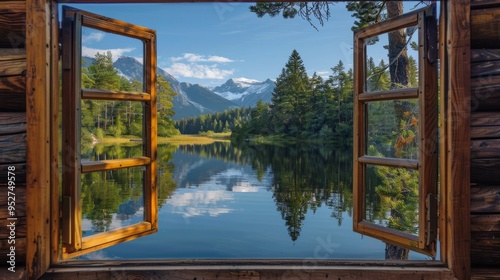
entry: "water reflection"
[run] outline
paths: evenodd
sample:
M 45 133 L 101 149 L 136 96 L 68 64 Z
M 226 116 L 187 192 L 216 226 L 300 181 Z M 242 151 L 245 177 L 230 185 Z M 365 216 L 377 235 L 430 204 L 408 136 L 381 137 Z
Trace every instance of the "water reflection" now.
M 137 259 L 154 258 L 340 258 L 384 259 L 384 243 L 352 232 L 352 150 L 351 146 L 333 147 L 329 145 L 250 145 L 246 143 L 237 147 L 227 142 L 217 142 L 211 145 L 159 146 L 159 233 L 108 248 L 87 258 L 109 256 L 113 258 Z M 126 173 L 89 177 L 81 195 L 87 199 L 83 224 L 97 224 L 89 232 L 112 229 L 112 225 L 133 223 L 142 218 L 142 194 L 135 193 L 136 177 L 142 172 L 125 169 Z M 82 157 L 90 159 L 111 159 L 125 154 L 133 156 L 142 152 L 141 145 L 115 145 L 89 149 Z M 98 205 L 95 197 L 109 195 L 114 196 L 112 206 L 105 203 Z M 379 202 L 374 201 L 367 207 L 369 212 L 381 208 Z M 93 185 L 109 189 L 106 194 L 94 192 Z M 322 246 L 324 240 L 336 245 L 325 252 Z M 90 214 L 94 212 L 109 214 L 106 219 Z M 375 173 L 373 186 L 379 184 Z M 317 255 L 319 245 L 322 253 Z M 103 221 L 108 224 L 101 228 Z M 374 189 L 371 194 L 376 198 Z

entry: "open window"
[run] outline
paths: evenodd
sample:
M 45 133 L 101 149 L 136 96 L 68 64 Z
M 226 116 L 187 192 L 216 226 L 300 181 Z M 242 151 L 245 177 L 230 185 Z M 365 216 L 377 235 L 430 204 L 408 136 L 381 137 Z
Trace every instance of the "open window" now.
M 63 182 L 62 187 L 62 258 L 66 259 L 75 257 L 122 242 L 131 240 L 157 231 L 157 137 L 156 62 L 156 34 L 153 30 L 71 8 L 64 6 L 63 13 L 62 36 L 62 67 L 63 101 L 62 126 L 63 130 L 62 151 Z M 114 90 L 105 90 L 98 88 L 82 88 L 82 63 L 85 63 L 82 54 L 82 28 L 89 28 L 137 40 L 143 49 L 143 80 L 139 90 L 130 91 Z M 142 154 L 110 159 L 82 159 L 81 143 L 82 131 L 82 116 L 88 108 L 83 106 L 88 99 L 97 102 L 126 102 L 130 107 L 134 103 L 139 103 L 137 115 L 142 116 Z M 98 199 L 106 201 L 106 188 L 113 183 L 111 178 L 112 172 L 124 172 L 135 168 L 134 174 L 141 174 L 134 179 L 133 187 L 140 190 L 142 210 L 142 218 L 129 224 L 121 224 L 117 227 L 101 227 L 101 230 L 86 232 L 82 229 L 83 211 L 86 198 L 80 194 L 85 180 L 85 176 L 91 174 L 99 183 L 95 186 Z M 98 214 L 108 223 L 113 214 L 104 206 Z
M 436 256 L 437 218 L 437 123 L 438 119 L 437 64 L 437 43 L 435 5 L 430 7 L 390 19 L 364 28 L 355 33 L 354 40 L 354 198 L 354 231 L 379 239 L 387 243 L 429 255 Z M 385 53 L 392 48 L 398 48 L 397 52 L 389 56 L 388 64 L 373 67 L 374 63 L 370 58 L 373 42 L 388 36 L 401 36 L 405 46 L 392 46 L 389 38 L 389 46 L 384 46 Z M 413 81 L 401 81 L 389 75 L 398 75 L 399 67 L 410 67 L 408 60 L 401 63 L 401 56 L 409 57 L 407 50 L 415 52 L 414 64 L 416 71 Z M 391 77 L 389 87 L 378 87 L 380 81 Z

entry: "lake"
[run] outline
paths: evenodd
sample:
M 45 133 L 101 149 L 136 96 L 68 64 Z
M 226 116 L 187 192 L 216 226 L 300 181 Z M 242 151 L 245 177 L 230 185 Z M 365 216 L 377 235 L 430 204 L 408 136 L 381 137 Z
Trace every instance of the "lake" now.
M 185 145 L 177 147 L 169 145 L 159 145 L 159 229 L 157 233 L 88 254 L 79 258 L 96 260 L 109 259 L 349 259 L 363 259 L 384 260 L 386 243 L 352 232 L 352 147 L 327 144 L 251 145 L 246 143 L 238 147 L 228 142 L 216 142 L 208 145 Z M 84 236 L 142 221 L 142 205 L 141 168 L 130 168 L 82 175 L 82 193 L 84 218 L 82 222 Z M 141 145 L 130 145 L 90 146 L 82 150 L 82 158 L 93 160 L 130 157 L 142 155 Z M 426 256 L 411 251 L 410 260 L 429 260 Z

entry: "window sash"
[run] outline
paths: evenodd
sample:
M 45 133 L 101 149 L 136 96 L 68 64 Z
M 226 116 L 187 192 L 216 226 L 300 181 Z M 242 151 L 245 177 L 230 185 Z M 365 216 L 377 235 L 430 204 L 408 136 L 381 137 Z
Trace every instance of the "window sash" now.
M 62 259 L 73 258 L 97 250 L 146 235 L 157 232 L 158 208 L 156 185 L 157 175 L 157 108 L 156 85 L 156 32 L 150 29 L 134 25 L 65 6 L 63 10 L 63 42 L 62 62 L 63 88 L 63 116 L 62 120 L 63 134 L 62 156 L 63 178 L 62 201 Z M 87 172 L 102 171 L 139 166 L 145 167 L 144 176 L 144 220 L 138 223 L 106 232 L 82 237 L 81 190 L 81 174 Z M 80 141 L 81 135 L 81 111 L 80 104 L 82 99 L 131 101 L 143 103 L 143 138 L 144 152 L 142 157 L 117 160 L 82 162 L 80 157 L 81 151 Z M 118 92 L 81 89 L 81 62 L 82 30 L 84 26 L 141 40 L 144 45 L 144 79 L 143 92 Z
M 355 33 L 354 42 L 354 140 L 353 198 L 354 202 L 353 217 L 353 227 L 356 232 L 379 239 L 385 242 L 432 256 L 436 256 L 437 216 L 437 128 L 438 115 L 437 110 L 437 63 L 435 57 L 437 37 L 436 31 L 435 5 L 426 8 L 399 16 L 364 28 Z M 366 206 L 365 198 L 366 194 L 366 168 L 368 164 L 378 166 L 398 167 L 418 170 L 419 178 L 419 190 L 418 221 L 419 231 L 417 236 L 386 227 L 381 226 L 365 220 Z M 418 88 L 412 88 L 373 92 L 365 93 L 366 46 L 364 41 L 371 37 L 411 26 L 417 26 L 419 43 L 418 56 L 419 67 L 418 82 Z M 408 99 L 417 97 L 419 105 L 419 156 L 417 160 L 372 157 L 366 155 L 367 131 L 368 116 L 367 107 L 367 102 Z

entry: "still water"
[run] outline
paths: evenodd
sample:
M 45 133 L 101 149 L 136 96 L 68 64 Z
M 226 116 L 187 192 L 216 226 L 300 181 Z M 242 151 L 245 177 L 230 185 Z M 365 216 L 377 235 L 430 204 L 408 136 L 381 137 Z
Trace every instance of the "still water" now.
M 209 145 L 159 146 L 159 229 L 157 233 L 85 255 L 82 259 L 213 259 L 251 258 L 326 259 L 384 259 L 386 243 L 352 232 L 352 147 L 327 144 L 287 145 L 246 145 L 237 147 L 228 142 L 216 142 Z M 86 174 L 82 176 L 83 218 L 83 236 L 135 223 L 142 220 L 141 169 L 136 168 Z M 81 158 L 94 160 L 137 156 L 141 154 L 141 145 L 104 146 L 99 145 L 85 150 Z M 426 256 L 411 252 L 409 257 L 414 260 L 428 260 Z

